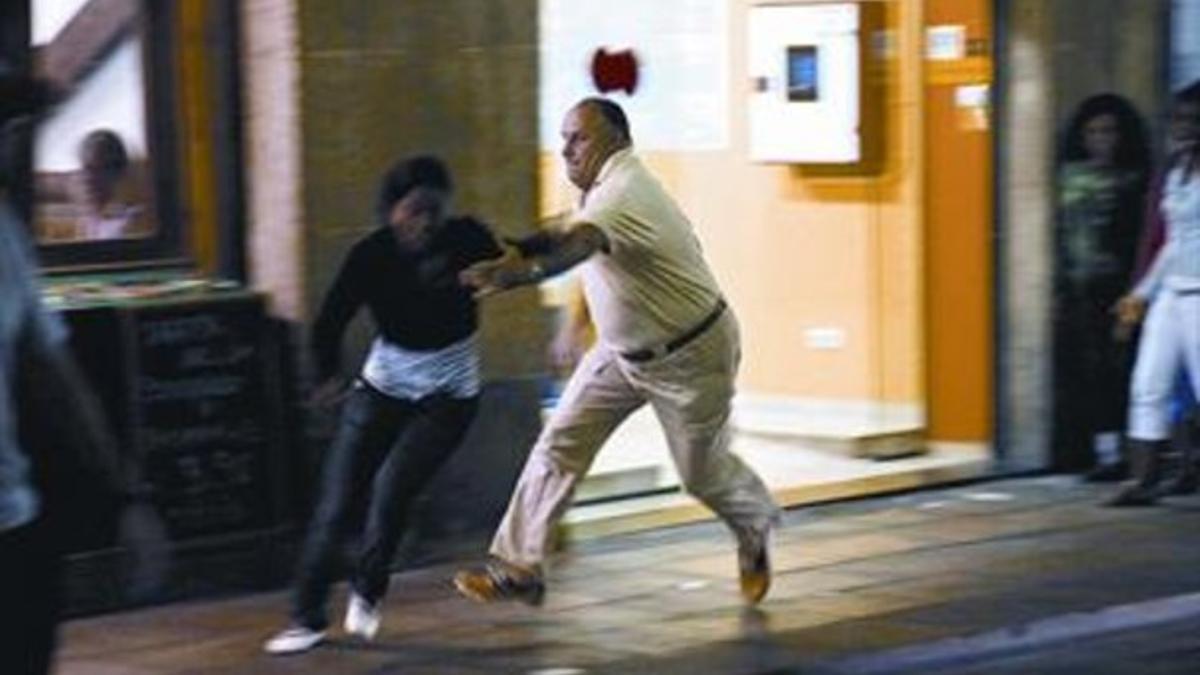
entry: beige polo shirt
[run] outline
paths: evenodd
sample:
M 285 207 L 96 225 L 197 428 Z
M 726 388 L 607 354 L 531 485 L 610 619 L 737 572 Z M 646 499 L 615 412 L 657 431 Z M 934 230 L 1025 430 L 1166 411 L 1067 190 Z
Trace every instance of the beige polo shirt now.
M 607 235 L 611 250 L 594 254 L 578 268 L 589 310 L 601 341 L 621 353 L 660 346 L 693 328 L 712 311 L 722 294 L 702 254 L 701 246 L 690 223 L 671 197 L 628 148 L 611 155 L 602 168 L 594 184 L 585 195 L 571 221 L 595 224 Z

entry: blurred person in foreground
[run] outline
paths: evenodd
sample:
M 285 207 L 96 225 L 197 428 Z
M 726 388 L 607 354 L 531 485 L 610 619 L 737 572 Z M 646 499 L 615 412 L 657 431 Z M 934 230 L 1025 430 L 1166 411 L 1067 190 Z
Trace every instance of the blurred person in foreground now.
M 9 199 L 15 167 L 5 165 L 0 185 L 0 672 L 8 674 L 45 673 L 51 670 L 60 598 L 62 534 L 53 520 L 51 502 L 66 498 L 71 487 L 45 483 L 71 473 L 49 468 L 70 465 L 86 470 L 87 480 L 96 480 L 110 492 L 120 510 L 119 529 L 121 543 L 135 556 L 133 583 L 128 586 L 140 593 L 150 593 L 162 581 L 164 527 L 145 501 L 136 466 L 123 460 L 105 423 L 99 405 L 68 350 L 65 326 L 42 306 L 36 268 L 26 230 Z M 24 76 L 0 71 L 0 125 L 6 138 L 19 127 L 33 122 L 54 97 L 51 86 Z
M 453 581 L 461 594 L 478 602 L 511 599 L 538 605 L 544 595 L 543 568 L 552 549 L 555 526 L 569 506 L 576 487 L 607 438 L 635 410 L 650 403 L 662 425 L 684 488 L 717 514 L 731 528 L 737 543 L 741 590 L 747 604 L 761 602 L 771 582 L 767 540 L 780 511 L 760 478 L 730 450 L 730 413 L 741 349 L 737 322 L 705 260 L 693 227 L 680 208 L 634 154 L 628 121 L 620 106 L 604 98 L 587 98 L 568 111 L 561 127 L 568 179 L 582 191 L 581 204 L 562 229 L 544 231 L 509 249 L 502 258 L 478 264 L 462 273 L 462 280 L 482 296 L 538 282 L 577 267 L 597 341 L 581 358 L 529 456 L 491 547 L 492 560 L 484 568 L 459 572 Z M 563 342 L 586 340 L 586 326 L 566 324 L 570 339 L 554 341 L 561 354 Z
M 1110 503 L 1114 506 L 1136 506 L 1154 504 L 1161 494 L 1162 462 L 1171 434 L 1172 401 L 1180 373 L 1187 373 L 1193 392 L 1200 390 L 1200 80 L 1177 92 L 1172 99 L 1170 129 L 1171 150 L 1158 189 L 1152 192 L 1153 204 L 1161 218 L 1161 245 L 1154 244 L 1155 232 L 1151 225 L 1147 234 L 1147 263 L 1133 290 L 1124 296 L 1115 307 L 1123 332 L 1128 333 L 1141 321 L 1143 326 L 1131 384 L 1128 427 L 1134 482 L 1122 489 Z M 1192 459 L 1186 456 L 1181 464 L 1186 473 L 1194 470 Z M 1184 473 L 1184 488 L 1196 478 Z

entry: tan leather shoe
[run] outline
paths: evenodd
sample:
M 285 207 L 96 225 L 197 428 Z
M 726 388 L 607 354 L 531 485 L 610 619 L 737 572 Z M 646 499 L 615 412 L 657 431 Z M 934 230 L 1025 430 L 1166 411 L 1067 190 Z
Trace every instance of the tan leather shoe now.
M 453 579 L 456 588 L 461 595 L 476 602 L 486 603 L 504 600 L 516 600 L 532 606 L 540 606 L 544 600 L 545 587 L 540 573 L 497 560 L 479 569 L 459 571 Z
M 769 557 L 769 528 L 759 531 L 753 531 L 739 537 L 738 559 L 739 563 L 741 593 L 747 603 L 753 605 L 758 604 L 766 595 L 771 585 L 771 569 Z

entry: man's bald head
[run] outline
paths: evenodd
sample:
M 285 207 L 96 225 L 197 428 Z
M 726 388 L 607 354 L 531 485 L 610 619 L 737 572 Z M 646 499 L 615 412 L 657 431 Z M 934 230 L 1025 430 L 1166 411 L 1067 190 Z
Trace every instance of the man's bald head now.
M 564 119 L 561 133 L 564 142 L 562 155 L 566 163 L 568 177 L 579 189 L 586 190 L 592 186 L 608 158 L 631 144 L 628 122 L 622 110 L 617 104 L 602 98 L 588 98 L 581 101 L 569 110 Z
M 632 138 L 628 119 L 623 110 L 618 104 L 608 99 L 599 97 L 591 97 L 581 100 L 575 108 L 587 108 L 599 115 L 609 130 L 625 145 L 632 145 Z

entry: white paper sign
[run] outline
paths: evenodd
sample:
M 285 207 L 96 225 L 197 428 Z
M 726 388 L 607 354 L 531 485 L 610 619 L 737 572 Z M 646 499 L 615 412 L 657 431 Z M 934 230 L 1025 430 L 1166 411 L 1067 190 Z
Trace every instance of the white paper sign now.
M 966 54 L 966 28 L 962 25 L 942 25 L 929 27 L 926 31 L 926 57 L 930 60 L 955 60 L 964 58 Z
M 540 141 L 543 149 L 557 150 L 561 146 L 560 131 L 562 116 L 579 99 L 600 94 L 593 81 L 592 64 L 598 50 L 627 59 L 630 52 L 636 61 L 637 86 L 631 95 L 624 91 L 602 92 L 624 108 L 629 119 L 637 148 L 667 150 L 708 150 L 728 147 L 729 90 L 728 0 L 543 0 L 540 4 L 541 53 L 540 68 Z M 628 69 L 628 63 L 619 61 L 618 70 Z

